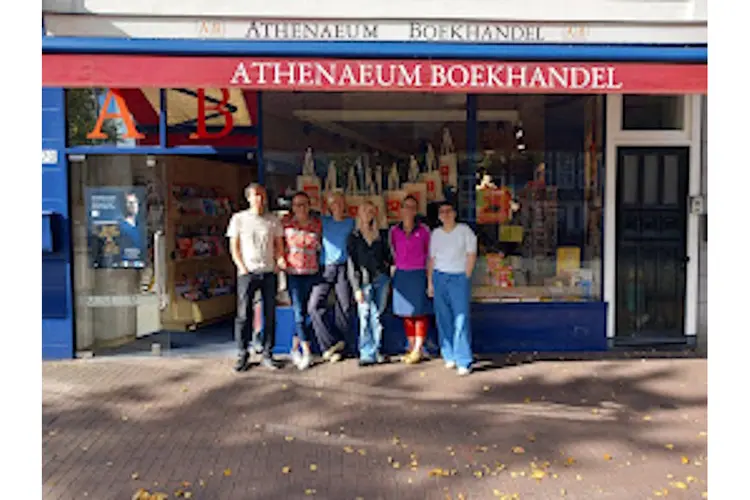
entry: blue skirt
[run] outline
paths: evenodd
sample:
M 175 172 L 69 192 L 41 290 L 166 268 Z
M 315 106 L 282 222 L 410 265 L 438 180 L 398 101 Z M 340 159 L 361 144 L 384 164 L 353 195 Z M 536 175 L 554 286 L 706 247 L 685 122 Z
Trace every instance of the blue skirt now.
M 432 300 L 427 295 L 427 277 L 425 269 L 415 270 L 399 270 L 397 269 L 392 280 L 393 294 L 393 315 L 403 317 L 409 317 L 429 315 L 433 314 Z

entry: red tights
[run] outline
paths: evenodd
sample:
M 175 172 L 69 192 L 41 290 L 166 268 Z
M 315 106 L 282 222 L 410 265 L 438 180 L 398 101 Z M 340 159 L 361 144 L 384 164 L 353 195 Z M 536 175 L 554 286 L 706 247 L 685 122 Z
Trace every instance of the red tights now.
M 409 340 L 410 344 L 412 344 L 415 337 L 425 339 L 428 331 L 428 318 L 425 316 L 421 316 L 417 317 L 407 317 L 403 318 L 406 335 Z

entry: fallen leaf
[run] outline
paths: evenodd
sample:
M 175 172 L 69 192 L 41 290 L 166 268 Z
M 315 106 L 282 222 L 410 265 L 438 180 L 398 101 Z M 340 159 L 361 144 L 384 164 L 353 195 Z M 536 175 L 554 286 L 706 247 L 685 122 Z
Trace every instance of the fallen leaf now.
M 576 480 L 581 481 L 583 479 L 581 475 L 579 474 L 576 475 Z
M 665 447 L 667 449 L 672 450 L 674 449 L 674 445 L 670 443 L 668 444 L 666 444 Z
M 696 480 L 698 479 L 692 476 L 688 476 L 686 479 L 687 482 L 690 483 L 698 481 Z
M 570 466 L 576 463 L 576 460 L 572 457 L 568 457 L 565 462 L 566 467 L 567 466 Z
M 560 490 L 560 495 L 562 496 L 566 496 L 567 492 L 566 493 L 566 489 L 562 488 Z
M 364 456 L 367 454 L 367 453 L 365 449 L 358 449 L 357 451 L 359 455 Z
M 353 453 L 354 451 L 352 447 L 350 446 L 345 446 L 344 448 L 343 446 L 343 451 L 347 453 Z
M 535 442 L 536 440 L 536 438 L 534 434 L 530 433 L 531 434 L 527 434 L 527 439 L 531 442 Z
M 291 472 L 291 468 L 289 466 L 286 466 L 282 467 L 282 473 L 285 474 L 289 474 Z
M 685 483 L 680 481 L 675 481 L 677 482 L 672 482 L 669 484 L 676 488 L 681 489 L 687 489 L 688 487 Z
M 522 447 L 520 446 L 516 446 L 512 448 L 512 452 L 516 454 L 523 454 L 525 453 L 525 449 Z
M 701 497 L 704 498 L 708 498 L 708 494 L 707 491 L 705 491 L 701 493 Z
M 528 404 L 529 403 L 531 402 L 531 398 L 530 397 L 526 397 L 525 399 L 524 397 L 524 403 Z
M 651 421 L 652 419 L 653 418 L 649 415 L 644 415 L 642 419 L 645 421 Z
M 323 395 L 321 391 L 317 391 L 319 392 L 316 392 L 316 396 L 319 398 L 323 397 L 321 396 Z
M 185 492 L 184 493 L 184 498 L 188 499 L 192 498 L 192 492 L 188 491 L 187 491 Z
M 707 432 L 703 431 L 702 431 L 698 433 L 698 436 L 701 437 L 707 437 Z
M 682 456 L 681 459 L 681 463 L 684 465 L 686 465 L 690 463 L 690 459 L 686 456 Z
M 199 481 L 199 486 L 201 487 L 205 487 L 205 481 L 201 479 Z
M 482 452 L 482 453 L 487 451 L 489 449 L 485 446 L 478 446 L 474 449 L 478 452 Z
M 666 496 L 668 494 L 668 490 L 665 488 L 663 489 L 654 491 L 653 494 L 658 497 Z
M 282 390 L 286 390 L 288 387 L 288 385 L 286 384 L 282 384 Z
M 484 474 L 483 473 L 482 471 L 476 470 L 478 471 L 474 471 L 473 475 L 477 478 L 482 478 Z
M 288 442 L 290 442 L 294 441 L 294 437 L 292 436 L 285 436 L 285 440 Z
M 603 458 L 608 461 L 612 460 L 614 458 L 611 455 L 607 454 L 605 454 Z
M 426 372 L 422 371 L 419 373 L 420 377 L 424 377 L 426 376 Z
M 428 472 L 428 477 L 441 477 L 439 476 L 445 477 L 449 476 L 449 472 L 444 470 L 440 468 L 434 468 Z
M 392 464 L 392 467 L 395 469 L 399 469 L 401 467 L 400 462 L 396 461 L 395 460 Z
M 591 413 L 594 414 L 598 414 L 599 412 L 599 410 L 595 408 L 591 410 Z
M 124 415 L 121 418 L 122 421 L 128 421 L 128 416 Z
M 486 392 L 490 391 L 490 386 L 486 385 L 483 386 L 483 391 Z
M 232 473 L 231 469 L 228 468 L 223 471 L 223 475 L 226 477 L 228 477 L 232 475 Z
M 135 480 L 139 479 L 139 473 L 137 472 L 135 472 L 131 474 L 131 479 Z
M 185 386 L 184 385 L 181 389 L 182 392 L 188 392 L 188 388 Z
M 309 469 L 310 471 L 314 472 L 318 470 L 318 466 L 315 464 L 310 464 Z
M 309 496 L 317 494 L 315 489 L 306 489 L 305 491 L 305 495 Z
M 536 469 L 534 470 L 533 470 L 530 476 L 531 478 L 539 480 L 543 479 L 547 474 L 546 472 L 540 469 Z

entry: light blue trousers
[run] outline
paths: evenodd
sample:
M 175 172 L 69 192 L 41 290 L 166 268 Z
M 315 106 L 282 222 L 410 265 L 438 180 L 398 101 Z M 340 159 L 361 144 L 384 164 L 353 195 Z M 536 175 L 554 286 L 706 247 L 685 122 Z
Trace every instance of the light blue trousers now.
M 470 308 L 471 286 L 470 279 L 463 273 L 454 274 L 435 271 L 433 275 L 434 297 L 434 307 L 442 357 L 447 362 L 455 362 L 458 367 L 467 368 L 471 366 L 473 359 L 471 341 Z

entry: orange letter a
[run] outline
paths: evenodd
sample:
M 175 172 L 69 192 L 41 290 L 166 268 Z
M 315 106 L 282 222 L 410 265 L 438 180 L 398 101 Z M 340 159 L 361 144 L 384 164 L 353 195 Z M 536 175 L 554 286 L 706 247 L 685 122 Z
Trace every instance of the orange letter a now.
M 121 118 L 126 127 L 126 132 L 122 137 L 129 139 L 144 139 L 146 136 L 138 132 L 135 126 L 130 112 L 119 90 L 115 89 L 109 89 L 106 95 L 94 129 L 85 136 L 89 139 L 106 139 L 109 137 L 101 131 L 105 119 Z M 110 114 L 109 109 L 113 97 L 118 110 Z

